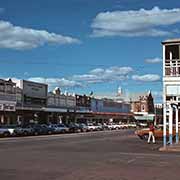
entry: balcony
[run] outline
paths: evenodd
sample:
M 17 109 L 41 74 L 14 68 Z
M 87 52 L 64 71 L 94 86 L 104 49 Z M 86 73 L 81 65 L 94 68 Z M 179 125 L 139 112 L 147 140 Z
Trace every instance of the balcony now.
M 12 103 L 12 101 L 16 102 L 16 94 L 13 94 L 3 93 L 1 91 L 0 96 L 0 100 L 3 101 L 11 101 Z
M 165 76 L 174 77 L 180 77 L 180 59 L 171 59 L 173 60 L 166 59 L 165 62 Z

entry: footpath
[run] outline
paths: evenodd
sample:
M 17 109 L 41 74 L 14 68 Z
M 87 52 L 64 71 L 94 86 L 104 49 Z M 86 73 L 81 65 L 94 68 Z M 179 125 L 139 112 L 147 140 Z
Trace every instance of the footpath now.
M 180 152 L 180 143 L 178 144 L 168 145 L 165 147 L 163 147 L 159 148 L 159 151 L 164 152 Z

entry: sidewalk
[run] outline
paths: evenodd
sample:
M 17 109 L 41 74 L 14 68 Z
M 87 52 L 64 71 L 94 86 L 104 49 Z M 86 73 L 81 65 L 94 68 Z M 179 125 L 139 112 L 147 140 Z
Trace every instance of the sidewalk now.
M 180 143 L 178 144 L 168 145 L 165 147 L 163 147 L 159 148 L 159 151 L 164 152 L 180 152 Z

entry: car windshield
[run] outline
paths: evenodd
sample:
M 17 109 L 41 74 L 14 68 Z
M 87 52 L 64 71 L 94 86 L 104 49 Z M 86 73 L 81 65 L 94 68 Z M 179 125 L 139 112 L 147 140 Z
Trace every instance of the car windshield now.
M 63 124 L 59 124 L 58 127 L 65 127 L 65 125 Z

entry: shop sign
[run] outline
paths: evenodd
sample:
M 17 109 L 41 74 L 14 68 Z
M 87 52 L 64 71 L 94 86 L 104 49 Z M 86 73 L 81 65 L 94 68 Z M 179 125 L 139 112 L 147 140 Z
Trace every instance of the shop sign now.
M 15 104 L 0 104 L 0 111 L 15 111 L 16 109 L 16 108 Z
M 0 104 L 0 109 L 2 112 L 3 108 L 3 104 Z
M 27 97 L 42 98 L 47 98 L 47 88 L 48 88 L 47 84 L 38 83 L 24 80 L 22 80 L 21 83 L 21 87 L 23 90 L 23 94 Z

